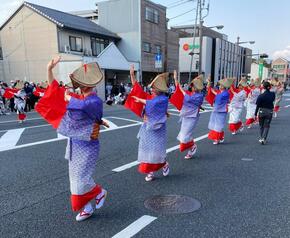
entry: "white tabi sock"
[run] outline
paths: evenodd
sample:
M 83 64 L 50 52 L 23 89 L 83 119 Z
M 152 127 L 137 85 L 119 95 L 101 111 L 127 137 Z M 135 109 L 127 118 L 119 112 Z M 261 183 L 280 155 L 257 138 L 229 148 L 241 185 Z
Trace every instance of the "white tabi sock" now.
M 92 212 L 93 208 L 90 202 L 85 205 L 83 210 L 87 213 L 88 213 Z

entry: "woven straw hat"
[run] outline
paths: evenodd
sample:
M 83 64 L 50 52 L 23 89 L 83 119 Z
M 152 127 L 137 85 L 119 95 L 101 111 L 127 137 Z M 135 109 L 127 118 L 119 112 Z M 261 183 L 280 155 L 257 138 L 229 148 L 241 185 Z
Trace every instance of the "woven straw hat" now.
M 239 81 L 238 86 L 246 87 L 247 85 L 247 79 L 245 78 L 243 78 Z
M 168 92 L 168 81 L 169 73 L 163 73 L 158 75 L 157 75 L 149 85 L 149 87 L 151 87 L 161 92 Z
M 203 80 L 203 75 L 200 75 L 198 76 L 191 81 L 191 85 L 192 83 L 195 89 L 196 87 L 196 89 L 201 91 L 201 89 L 202 91 L 204 87 Z
M 234 78 L 225 78 L 219 81 L 219 83 L 220 85 L 226 88 L 230 88 L 234 81 Z
M 18 81 L 15 86 L 16 89 L 23 89 L 24 87 L 24 82 L 22 81 Z
M 90 64 L 85 64 L 80 67 L 73 72 L 70 76 L 71 79 L 73 84 L 87 87 L 95 87 L 98 83 L 102 81 L 104 77 L 102 72 L 98 64 L 96 63 L 88 63 Z

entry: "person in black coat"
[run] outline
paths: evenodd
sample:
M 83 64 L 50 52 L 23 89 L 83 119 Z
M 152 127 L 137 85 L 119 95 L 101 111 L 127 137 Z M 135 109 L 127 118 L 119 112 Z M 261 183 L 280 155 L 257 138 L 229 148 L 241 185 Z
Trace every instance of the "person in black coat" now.
M 275 97 L 275 93 L 271 92 L 270 91 L 271 85 L 268 81 L 263 83 L 263 87 L 266 91 L 257 98 L 255 116 L 259 115 L 257 116 L 259 117 L 260 133 L 260 137 L 259 142 L 264 145 L 266 142 L 268 134 L 270 127 L 271 119 L 272 121 L 273 112 Z

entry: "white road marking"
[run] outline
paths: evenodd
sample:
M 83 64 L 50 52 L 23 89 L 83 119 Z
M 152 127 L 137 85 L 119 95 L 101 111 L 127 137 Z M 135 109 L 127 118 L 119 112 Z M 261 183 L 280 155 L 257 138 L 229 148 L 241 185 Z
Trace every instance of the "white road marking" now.
M 110 127 L 106 129 L 115 129 L 119 127 L 114 123 L 104 118 L 103 117 L 103 121 L 105 121 L 109 126 Z
M 14 122 L 18 122 L 18 120 L 11 120 L 9 121 L 1 121 L 0 124 L 9 123 Z M 25 121 L 39 120 L 45 120 L 42 118 L 32 118 L 28 119 L 25 119 Z
M 5 149 L 10 146 L 16 146 L 17 143 L 21 136 L 21 135 L 25 129 L 21 128 L 22 129 L 15 129 L 7 131 L 0 139 L 0 151 L 2 148 Z
M 105 118 L 109 118 L 121 120 L 132 122 L 138 123 L 142 121 L 139 121 L 135 120 L 124 118 L 117 117 L 109 116 L 111 117 L 107 117 Z
M 132 162 L 119 167 L 112 170 L 114 172 L 120 172 L 135 166 L 139 164 L 141 162 L 135 161 Z
M 111 171 L 115 172 L 121 172 L 128 169 L 133 167 L 139 164 L 139 162 L 138 161 L 135 161 L 131 162 L 122 166 L 116 168 Z M 179 149 L 179 145 L 177 145 L 167 149 L 166 152 L 167 154 L 174 151 Z M 208 134 L 206 134 L 204 135 L 194 139 L 195 142 L 201 141 L 202 140 L 206 138 L 207 138 Z
M 243 158 L 240 160 L 248 162 L 253 161 L 253 159 L 251 158 Z
M 156 217 L 151 216 L 147 215 L 145 215 L 139 218 L 139 219 L 132 223 L 127 227 L 123 230 L 118 233 L 111 238 L 128 238 L 132 237 L 142 230 L 144 228 L 158 218 Z
M 47 140 L 39 141 L 31 143 L 19 145 L 17 146 L 9 144 L 9 146 L 1 147 L 0 148 L 0 152 L 11 150 L 28 147 L 36 145 L 38 145 L 53 142 L 64 140 L 68 139 L 65 137 L 58 137 L 60 138 L 56 138 Z M 122 129 L 131 127 L 138 126 L 142 124 L 142 122 L 138 122 L 138 123 L 122 126 L 112 129 L 108 129 L 100 130 L 101 133 L 104 132 L 112 131 Z M 8 130 L 11 131 L 13 130 Z
M 36 128 L 43 127 L 52 126 L 49 124 L 46 124 L 42 125 L 34 126 L 24 127 L 19 128 L 21 129 L 25 129 Z M 14 129 L 10 129 L 8 130 L 1 130 L 0 132 L 5 132 L 11 130 L 12 130 Z
M 286 101 L 290 101 L 290 97 L 289 99 L 286 99 Z
M 214 110 L 206 110 L 204 111 L 200 111 L 200 114 L 211 112 Z M 181 116 L 178 114 L 170 112 L 169 114 L 175 116 Z
M 286 105 L 286 106 L 283 107 L 286 108 L 290 107 L 290 105 Z

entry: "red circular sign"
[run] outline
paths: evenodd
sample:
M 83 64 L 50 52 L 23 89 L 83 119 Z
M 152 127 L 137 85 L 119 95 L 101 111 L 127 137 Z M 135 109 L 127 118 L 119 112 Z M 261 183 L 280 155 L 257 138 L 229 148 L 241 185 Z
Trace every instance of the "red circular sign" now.
M 189 49 L 189 43 L 188 45 L 187 43 L 183 45 L 183 49 L 186 51 L 190 50 Z

